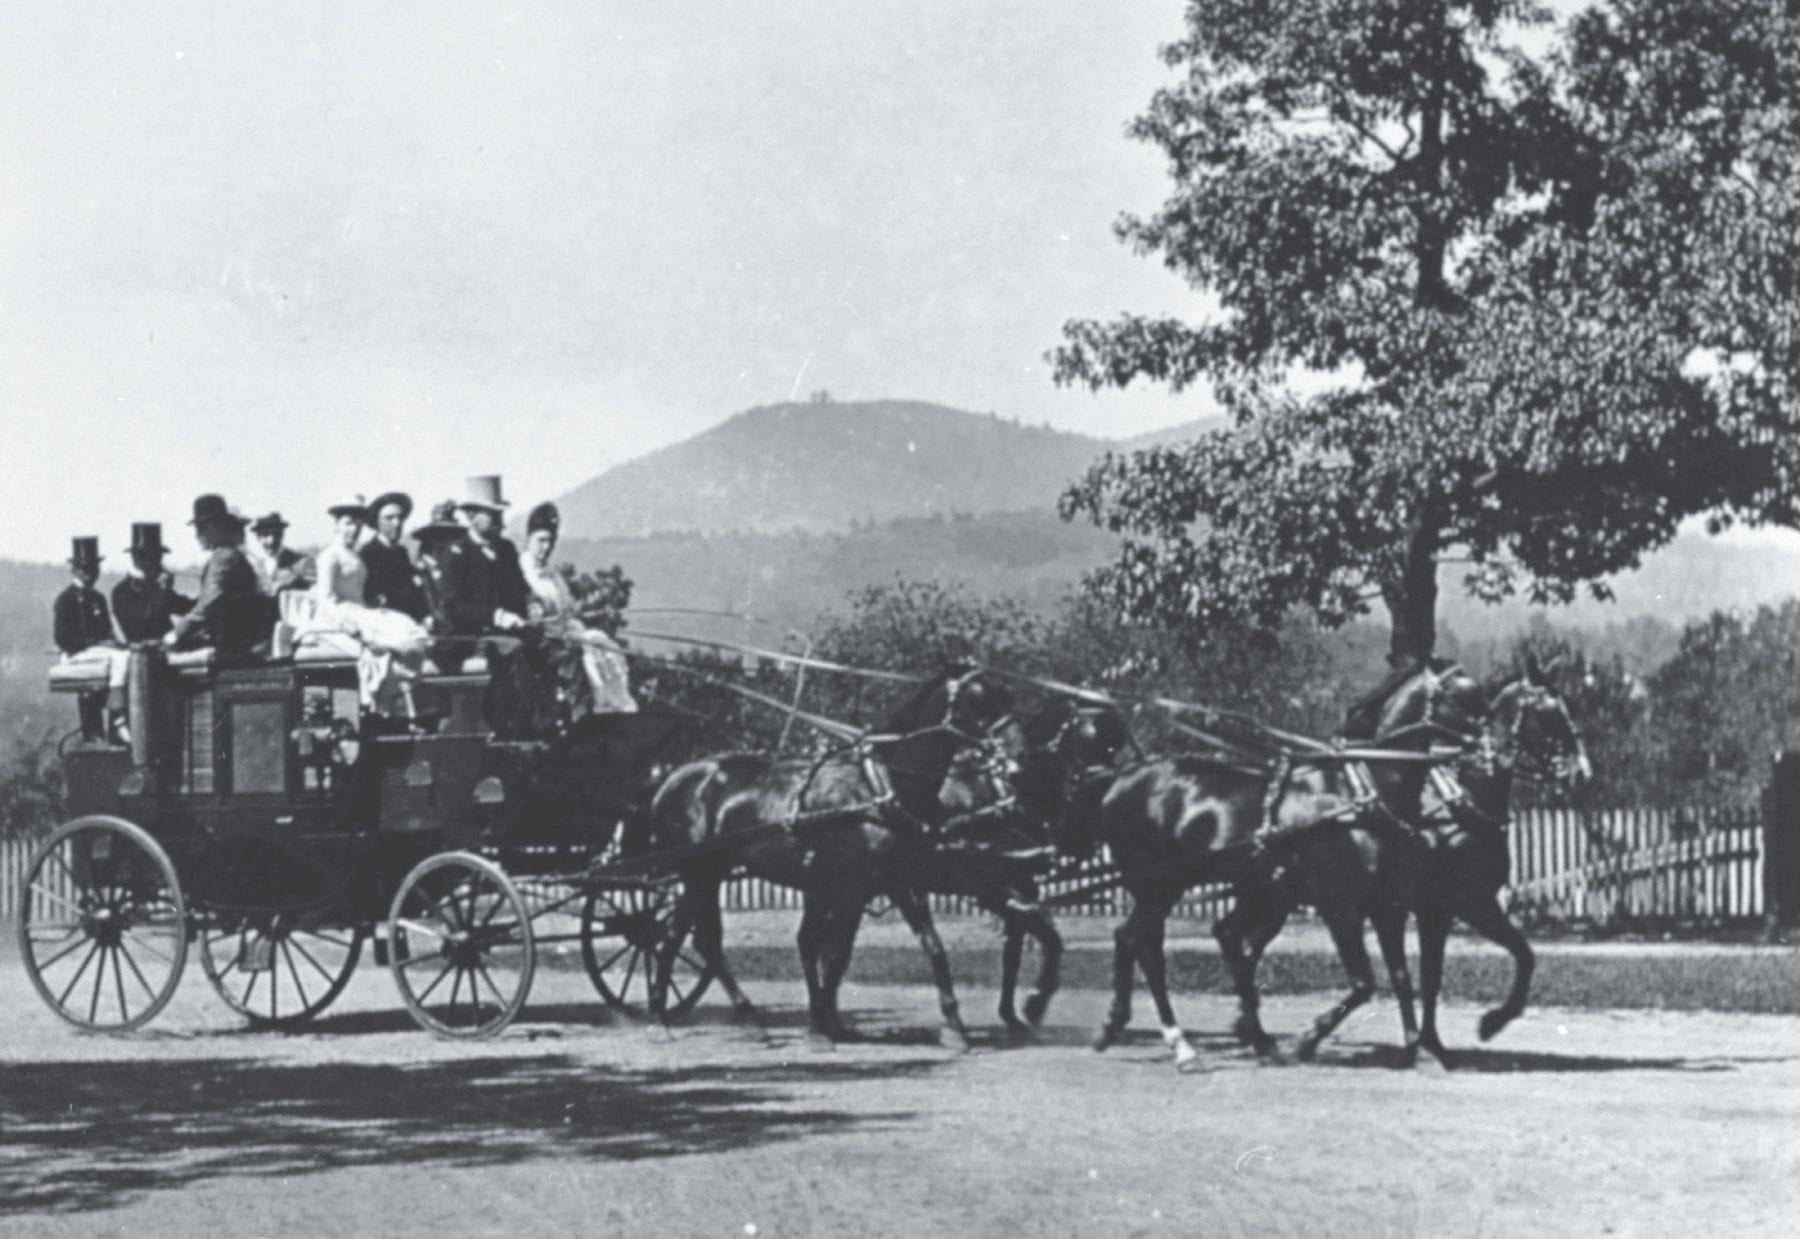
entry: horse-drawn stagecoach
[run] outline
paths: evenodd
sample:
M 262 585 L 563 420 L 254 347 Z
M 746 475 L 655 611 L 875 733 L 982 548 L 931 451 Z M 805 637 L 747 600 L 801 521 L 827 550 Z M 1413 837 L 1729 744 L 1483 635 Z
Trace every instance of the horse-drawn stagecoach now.
M 1400 997 L 1409 1045 L 1438 1051 L 1433 1016 L 1444 938 L 1454 917 L 1509 947 L 1519 962 L 1512 994 L 1482 1025 L 1485 1037 L 1523 1008 L 1530 952 L 1498 906 L 1512 775 L 1533 765 L 1559 780 L 1586 768 L 1561 696 L 1524 678 L 1486 690 L 1461 673 L 1422 672 L 1386 702 L 1375 749 L 1347 750 L 1249 723 L 1250 745 L 1187 728 L 1208 752 L 1158 760 L 1127 752 L 1116 698 L 1037 680 L 1052 699 L 1028 721 L 1015 716 L 1008 678 L 968 664 L 931 676 L 876 735 L 831 725 L 845 743 L 807 759 L 736 753 L 660 767 L 681 724 L 673 713 L 590 715 L 570 726 L 519 736 L 494 701 L 508 680 L 477 664 L 418 683 L 419 723 L 399 731 L 358 715 L 355 665 L 303 657 L 246 667 L 177 666 L 133 656 L 129 745 L 77 748 L 65 755 L 73 819 L 47 839 L 30 864 L 20 934 L 26 966 L 42 997 L 65 1019 L 86 1029 L 134 1029 L 167 1005 L 193 948 L 216 992 L 253 1023 L 289 1025 L 315 1017 L 341 992 L 371 938 L 417 1022 L 445 1036 L 486 1036 L 503 1029 L 524 1005 L 541 945 L 576 946 L 601 996 L 661 1018 L 692 1006 L 715 977 L 748 1012 L 721 949 L 719 887 L 747 871 L 805 892 L 799 941 L 816 1033 L 842 1035 L 835 997 L 865 905 L 885 897 L 908 918 L 934 968 L 948 1042 L 967 1043 L 926 893 L 971 895 L 1007 926 L 1001 1013 L 1008 1026 L 1022 934 L 1045 947 L 1025 1019 L 1036 1022 L 1055 987 L 1059 939 L 1037 895 L 1038 879 L 1107 849 L 1101 884 L 1127 887 L 1134 906 L 1116 934 L 1115 1002 L 1102 1045 L 1125 1025 L 1133 964 L 1142 969 L 1178 1064 L 1195 1059 L 1168 1004 L 1161 923 L 1183 891 L 1200 882 L 1229 881 L 1238 902 L 1215 930 L 1240 996 L 1239 1035 L 1263 1052 L 1273 1045 L 1256 1020 L 1256 964 L 1295 903 L 1311 903 L 1331 928 L 1354 988 L 1300 1043 L 1303 1054 L 1374 989 L 1361 927 L 1373 920 Z M 1426 1022 L 1414 1025 L 1401 931 L 1409 909 L 1420 915 Z M 52 679 L 64 691 L 92 691 L 78 673 Z M 1437 790 L 1436 820 L 1420 807 L 1427 783 Z M 1434 853 L 1418 849 L 1438 829 L 1450 830 Z
M 355 663 L 306 657 L 235 667 L 139 654 L 130 667 L 129 744 L 75 746 L 63 754 L 71 819 L 38 848 L 26 873 L 19 934 L 25 966 L 40 995 L 61 1017 L 82 1028 L 116 1031 L 142 1026 L 168 1004 L 193 953 L 219 996 L 254 1024 L 295 1025 L 317 1016 L 339 996 L 368 945 L 391 968 L 406 1006 L 420 1024 L 446 1035 L 488 1036 L 513 1019 L 527 998 L 539 949 L 549 944 L 577 946 L 600 996 L 617 1005 L 647 983 L 644 955 L 662 935 L 668 890 L 650 877 L 608 877 L 608 866 L 642 823 L 658 762 L 681 724 L 668 713 L 591 715 L 555 735 L 514 738 L 490 723 L 493 678 L 479 659 L 454 674 L 426 676 L 414 693 L 424 727 L 393 728 L 359 712 Z M 676 1002 L 691 1005 L 708 980 L 684 951 L 676 957 Z M 53 671 L 55 691 L 93 691 L 86 668 Z

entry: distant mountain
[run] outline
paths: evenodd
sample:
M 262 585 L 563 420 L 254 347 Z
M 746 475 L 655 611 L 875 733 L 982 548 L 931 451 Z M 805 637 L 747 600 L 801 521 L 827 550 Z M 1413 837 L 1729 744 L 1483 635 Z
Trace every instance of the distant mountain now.
M 837 532 L 861 523 L 943 514 L 1052 509 L 1059 492 L 1113 444 L 1105 440 L 914 401 L 781 404 L 750 409 L 695 437 L 608 470 L 558 500 L 568 537 L 638 536 L 667 531 L 732 532 Z

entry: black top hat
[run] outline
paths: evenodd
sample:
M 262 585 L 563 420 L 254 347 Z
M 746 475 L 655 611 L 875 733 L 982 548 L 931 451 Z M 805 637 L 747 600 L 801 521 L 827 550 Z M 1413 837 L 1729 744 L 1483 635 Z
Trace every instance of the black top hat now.
M 223 497 L 218 494 L 209 493 L 198 496 L 193 502 L 193 515 L 188 524 L 198 525 L 211 520 L 225 520 L 235 522 L 240 525 L 245 524 L 245 518 L 227 506 Z
M 560 531 L 560 513 L 554 504 L 546 502 L 535 506 L 528 516 L 526 528 L 527 535 L 538 530 L 546 530 L 554 536 Z
M 378 516 L 383 508 L 390 505 L 398 505 L 401 509 L 403 522 L 410 519 L 415 506 L 409 495 L 401 492 L 388 492 L 379 495 L 368 504 L 368 510 L 372 516 Z
M 152 522 L 137 522 L 132 524 L 129 553 L 133 555 L 154 553 L 163 554 L 169 553 L 169 549 L 162 544 L 160 534 L 160 523 Z
M 73 537 L 72 542 L 72 554 L 69 562 L 72 566 L 90 568 L 97 570 L 103 557 L 98 553 L 98 537 Z

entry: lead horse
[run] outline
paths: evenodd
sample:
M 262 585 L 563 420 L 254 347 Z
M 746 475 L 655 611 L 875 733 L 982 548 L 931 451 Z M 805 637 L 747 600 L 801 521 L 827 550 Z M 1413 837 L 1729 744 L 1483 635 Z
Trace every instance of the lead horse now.
M 1350 992 L 1317 1020 L 1301 1047 L 1304 1053 L 1374 992 L 1374 976 L 1361 931 L 1371 921 L 1413 1041 L 1411 985 L 1404 950 L 1404 924 L 1419 866 L 1413 832 L 1427 776 L 1422 760 L 1373 764 L 1366 779 L 1332 756 L 1299 755 L 1291 766 L 1208 756 L 1184 756 L 1143 763 L 1123 771 L 1101 797 L 1097 837 L 1106 844 L 1133 906 L 1115 933 L 1114 1002 L 1095 1046 L 1103 1050 L 1118 1040 L 1128 1022 L 1134 970 L 1142 971 L 1177 1066 L 1188 1071 L 1200 1065 L 1169 1001 L 1164 944 L 1167 917 L 1186 890 L 1202 883 L 1231 883 L 1236 904 L 1214 929 L 1239 999 L 1236 1035 L 1266 1058 L 1276 1056 L 1276 1044 L 1260 1025 L 1256 970 L 1263 951 L 1298 902 L 1311 904 L 1325 922 L 1353 986 Z M 1436 743 L 1470 738 L 1488 713 L 1486 695 L 1466 673 L 1425 669 L 1398 688 L 1382 706 L 1376 734 L 1382 746 L 1421 758 Z
M 688 932 L 741 1014 L 753 1009 L 725 963 L 719 889 L 735 868 L 803 893 L 803 911 L 797 942 L 808 991 L 811 1032 L 833 1041 L 850 1037 L 838 1008 L 838 993 L 866 905 L 883 895 L 902 913 L 930 962 L 939 995 L 944 1043 L 960 1050 L 968 1047 L 946 956 L 917 879 L 931 855 L 933 829 L 944 820 L 938 794 L 955 754 L 1010 724 L 1011 694 L 979 668 L 959 663 L 934 676 L 885 725 L 883 734 L 817 759 L 781 759 L 754 753 L 725 754 L 693 762 L 671 773 L 651 805 L 651 843 L 679 860 L 670 865 L 682 885 L 668 934 L 659 952 L 648 1007 L 653 1018 L 663 1018 L 674 957 Z
M 1420 989 L 1423 1008 L 1418 1044 L 1449 1068 L 1454 1061 L 1440 1040 L 1436 1018 L 1447 938 L 1452 924 L 1458 920 L 1507 951 L 1515 962 L 1513 979 L 1503 1003 L 1483 1013 L 1477 1028 L 1480 1040 L 1488 1041 L 1525 1010 L 1534 963 L 1530 945 L 1499 902 L 1499 891 L 1508 882 L 1510 863 L 1508 834 L 1513 783 L 1520 774 L 1566 793 L 1591 780 L 1592 771 L 1581 735 L 1550 675 L 1528 662 L 1523 674 L 1497 684 L 1482 736 L 1454 768 L 1454 780 L 1433 780 L 1435 807 L 1426 814 L 1438 836 L 1428 853 L 1413 907 L 1418 924 Z M 1408 1046 L 1409 1062 L 1417 1050 Z

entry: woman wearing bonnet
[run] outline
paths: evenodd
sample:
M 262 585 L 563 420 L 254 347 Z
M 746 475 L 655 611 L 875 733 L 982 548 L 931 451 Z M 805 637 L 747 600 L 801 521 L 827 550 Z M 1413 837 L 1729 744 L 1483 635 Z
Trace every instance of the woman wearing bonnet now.
M 547 635 L 574 643 L 582 651 L 582 661 L 593 695 L 593 710 L 598 713 L 631 713 L 639 709 L 629 690 L 627 662 L 621 646 L 604 632 L 583 623 L 568 585 L 551 561 L 559 535 L 560 517 L 555 505 L 546 502 L 533 509 L 528 518 L 521 566 L 530 594 L 528 619 L 539 624 Z

